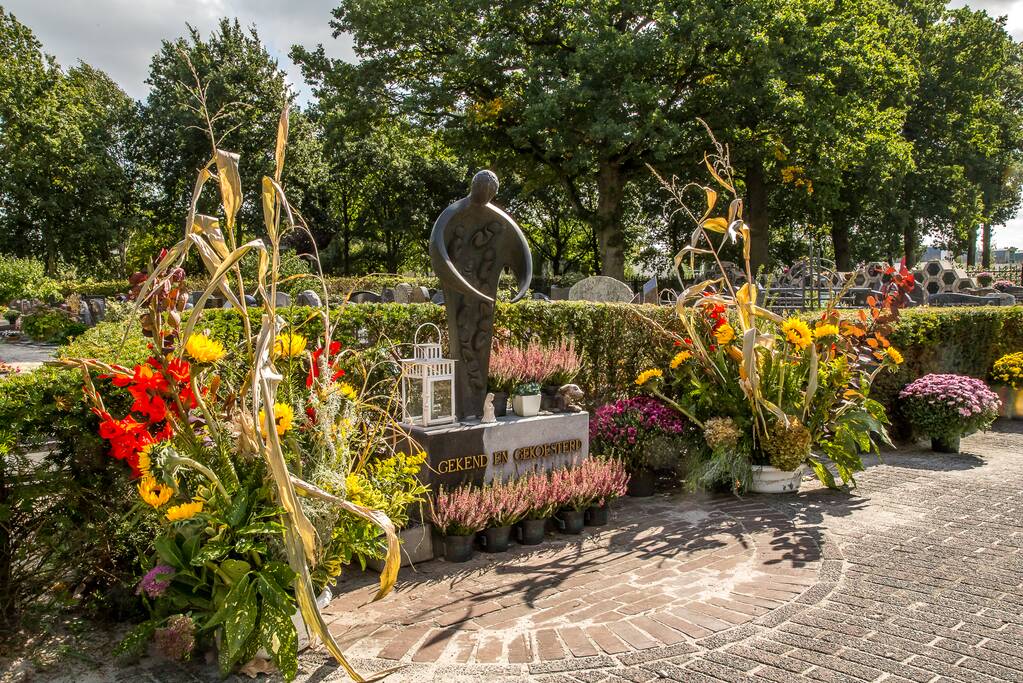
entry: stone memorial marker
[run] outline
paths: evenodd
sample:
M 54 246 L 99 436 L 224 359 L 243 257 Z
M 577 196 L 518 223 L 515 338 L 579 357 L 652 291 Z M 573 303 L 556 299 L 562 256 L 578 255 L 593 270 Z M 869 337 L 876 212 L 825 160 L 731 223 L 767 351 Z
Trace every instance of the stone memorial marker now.
M 642 290 L 641 303 L 655 305 L 659 303 L 659 294 L 658 281 L 656 276 L 654 276 L 644 284 Z
M 430 302 L 431 298 L 430 290 L 423 286 L 415 286 L 411 292 L 411 303 L 425 303 Z
M 412 299 L 413 287 L 410 283 L 401 282 L 395 286 L 393 291 L 394 303 L 405 304 L 411 303 Z
M 275 307 L 290 307 L 292 304 L 292 299 L 290 295 L 284 292 L 277 291 L 275 298 Z
M 571 287 L 568 295 L 569 300 L 597 302 L 611 302 L 628 303 L 632 301 L 634 297 L 631 287 L 615 278 L 597 275 L 588 277 L 580 281 Z
M 299 293 L 296 299 L 296 304 L 299 306 L 312 307 L 320 307 L 322 304 L 320 297 L 314 290 L 304 290 Z

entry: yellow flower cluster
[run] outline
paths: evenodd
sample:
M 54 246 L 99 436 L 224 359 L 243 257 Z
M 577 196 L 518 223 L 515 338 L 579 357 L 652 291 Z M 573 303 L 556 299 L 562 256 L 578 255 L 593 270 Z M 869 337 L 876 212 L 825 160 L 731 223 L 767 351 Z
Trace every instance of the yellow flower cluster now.
M 223 345 L 219 342 L 210 338 L 203 334 L 191 334 L 185 344 L 185 351 L 195 361 L 201 363 L 215 363 L 221 359 L 226 355 L 226 351 Z
M 895 365 L 901 365 L 904 361 L 904 357 L 900 351 L 893 347 L 889 347 L 886 351 L 886 355 L 887 359 L 891 361 Z
M 730 343 L 735 337 L 735 330 L 730 324 L 726 323 L 720 325 L 714 333 L 715 338 L 719 344 L 724 345 Z
M 649 369 L 640 373 L 634 382 L 638 386 L 642 386 L 653 379 L 663 377 L 663 371 L 659 369 L 653 368 L 654 369 Z
M 681 364 L 687 361 L 692 357 L 692 353 L 687 350 L 683 350 L 676 354 L 669 365 L 673 369 L 677 369 Z
M 273 350 L 274 356 L 278 358 L 290 358 L 298 356 L 304 352 L 307 347 L 307 342 L 306 338 L 300 335 L 291 333 L 282 333 L 276 337 Z
M 341 383 L 339 386 L 339 391 L 343 397 L 350 401 L 354 402 L 358 399 L 358 394 L 354 387 L 350 384 L 346 383 Z
M 1018 352 L 1007 354 L 998 359 L 994 364 L 991 374 L 992 381 L 1007 385 L 1014 389 L 1023 388 L 1023 352 Z
M 190 519 L 203 510 L 203 504 L 201 500 L 181 504 L 168 508 L 166 512 L 166 519 L 171 522 L 183 521 Z
M 839 329 L 837 325 L 831 324 L 818 324 L 814 331 L 814 337 L 819 340 L 830 337 L 837 337 L 839 334 Z
M 274 414 L 275 430 L 279 437 L 284 434 L 291 428 L 294 418 L 294 409 L 289 405 L 279 403 L 274 405 Z M 264 409 L 259 411 L 259 419 L 261 432 L 264 438 L 268 438 L 268 428 Z
M 810 329 L 806 322 L 797 318 L 790 318 L 782 324 L 782 332 L 786 340 L 801 350 L 806 348 L 812 343 L 813 339 Z

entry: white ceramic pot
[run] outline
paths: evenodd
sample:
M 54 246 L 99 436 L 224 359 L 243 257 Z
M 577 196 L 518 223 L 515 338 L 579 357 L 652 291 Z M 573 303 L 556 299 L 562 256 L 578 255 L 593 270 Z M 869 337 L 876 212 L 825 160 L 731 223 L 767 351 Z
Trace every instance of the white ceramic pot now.
M 752 480 L 750 488 L 751 492 L 760 493 L 790 493 L 799 491 L 803 474 L 807 471 L 806 465 L 800 465 L 795 471 L 785 471 L 769 465 L 765 466 L 752 466 Z
M 1006 385 L 998 385 L 991 388 L 998 394 L 1001 401 L 1001 405 L 999 411 L 999 416 L 1011 419 L 1023 419 L 1023 390 L 1018 390 Z
M 540 409 L 541 401 L 541 394 L 533 395 L 515 395 L 512 400 L 514 412 L 519 416 L 524 417 L 531 417 L 537 415 Z

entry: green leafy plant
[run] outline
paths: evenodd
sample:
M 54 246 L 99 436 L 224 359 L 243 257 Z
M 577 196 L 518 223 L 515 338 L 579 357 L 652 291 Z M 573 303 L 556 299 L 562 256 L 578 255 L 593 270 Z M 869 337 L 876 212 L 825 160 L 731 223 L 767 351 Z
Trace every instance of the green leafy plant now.
M 0 303 L 5 304 L 17 299 L 39 299 L 45 301 L 52 301 L 58 299 L 60 295 L 60 285 L 54 280 L 47 277 L 44 264 L 38 260 L 26 258 L 17 258 L 4 255 L 0 255 Z
M 513 395 L 522 396 L 531 396 L 539 394 L 541 391 L 541 387 L 539 383 L 534 381 L 529 382 L 518 383 L 512 390 Z
M 77 320 L 69 312 L 55 308 L 41 308 L 22 317 L 21 326 L 23 332 L 35 341 L 57 343 L 64 343 L 69 339 L 82 333 L 86 330 L 87 326 Z

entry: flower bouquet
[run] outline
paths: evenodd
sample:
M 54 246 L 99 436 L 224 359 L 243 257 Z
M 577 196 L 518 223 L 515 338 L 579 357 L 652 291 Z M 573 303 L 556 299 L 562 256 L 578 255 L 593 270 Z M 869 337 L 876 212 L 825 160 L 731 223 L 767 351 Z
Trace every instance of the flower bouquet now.
M 915 429 L 931 438 L 933 451 L 947 453 L 959 453 L 961 436 L 987 429 L 997 416 L 1000 402 L 996 394 L 990 390 L 982 380 L 956 374 L 928 374 L 905 386 L 899 394 L 902 410 Z
M 915 284 L 906 267 L 886 273 L 892 277 L 880 301 L 870 296 L 869 311 L 859 311 L 855 317 L 844 317 L 830 306 L 813 320 L 780 316 L 766 308 L 764 291 L 754 278 L 750 264 L 750 228 L 742 218 L 743 202 L 736 192 L 726 147 L 713 140 L 715 151 L 704 160 L 716 187 L 662 181 L 678 209 L 691 217 L 696 227 L 687 246 L 674 259 L 677 269 L 688 261 L 689 272 L 695 271 L 695 258 L 708 258 L 716 264 L 719 275 L 693 284 L 680 295 L 676 306 L 685 334 L 674 338 L 677 352 L 666 368 L 652 368 L 636 378 L 640 389 L 666 402 L 704 432 L 708 456 L 692 471 L 691 483 L 711 487 L 726 481 L 735 491 L 749 489 L 756 476 L 772 470 L 783 471 L 798 487 L 799 471 L 805 462 L 827 486 L 836 486 L 835 474 L 824 464 L 827 458 L 842 481 L 852 485 L 854 473 L 863 469 L 859 453 L 887 441 L 885 409 L 869 395 L 871 383 L 880 370 L 895 368 L 903 359 L 887 340 L 892 324 Z M 741 243 L 745 270 L 732 277 L 721 261 L 721 249 L 728 243 Z M 713 216 L 721 191 L 732 197 L 724 215 Z M 703 201 L 699 211 L 688 208 L 690 193 Z
M 386 555 L 377 598 L 384 596 L 396 582 L 399 542 L 387 514 L 354 501 L 377 503 L 354 490 L 356 482 L 370 487 L 388 443 L 374 436 L 396 427 L 386 407 L 393 399 L 393 385 L 380 396 L 368 378 L 373 374 L 356 355 L 342 350 L 326 304 L 309 318 L 290 323 L 276 307 L 281 242 L 291 231 L 309 232 L 280 187 L 289 122 L 287 108 L 280 116 L 273 174 L 262 179 L 261 201 L 267 238 L 241 243 L 237 218 L 242 199 L 238 155 L 215 147 L 196 180 L 181 241 L 161 254 L 149 271 L 132 277 L 137 322 L 152 342 L 149 360 L 130 368 L 84 359 L 54 361 L 82 370 L 86 393 L 99 420 L 99 434 L 110 443 L 110 455 L 128 466 L 140 499 L 139 513 L 159 520 L 152 568 L 139 587 L 151 617 L 128 635 L 118 650 L 140 652 L 152 638 L 182 658 L 198 647 L 215 647 L 224 677 L 263 649 L 287 680 L 297 675 L 297 623 L 320 640 L 353 680 L 365 680 L 348 664 L 317 606 L 317 592 L 359 553 Z M 241 313 L 242 339 L 229 347 L 202 331 L 203 310 L 216 294 Z M 189 312 L 183 265 L 196 253 L 208 272 L 209 282 Z M 199 214 L 197 207 L 209 182 L 218 186 L 222 217 Z M 243 257 L 258 261 L 254 294 L 260 303 L 252 306 L 240 267 Z M 122 391 L 132 398 L 129 413 L 115 416 L 103 398 Z M 404 485 L 405 503 L 422 495 L 423 489 Z M 197 83 L 193 95 L 203 104 L 203 90 Z M 402 457 L 400 466 L 419 468 Z
M 994 363 L 990 376 L 991 382 L 995 384 L 994 389 L 1001 400 L 1000 416 L 1010 418 L 1023 417 L 1023 388 L 1023 352 L 1018 352 L 1003 355 Z

